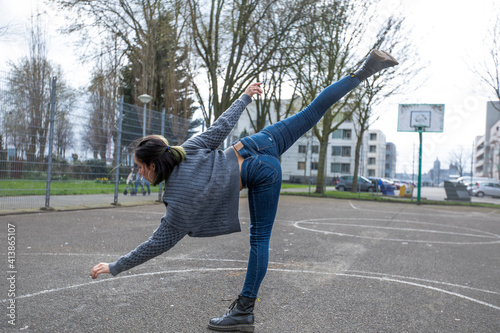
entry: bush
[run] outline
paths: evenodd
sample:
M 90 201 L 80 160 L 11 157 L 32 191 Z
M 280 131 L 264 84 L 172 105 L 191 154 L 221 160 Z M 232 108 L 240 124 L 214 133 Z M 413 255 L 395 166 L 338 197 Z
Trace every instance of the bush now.
M 72 166 L 72 176 L 73 178 L 83 180 L 81 179 L 86 179 L 89 172 L 89 168 L 81 162 L 79 161 L 75 161 Z
M 106 163 L 105 161 L 98 159 L 90 159 L 92 160 L 87 160 L 85 164 L 88 166 L 90 175 L 89 175 L 88 179 L 102 178 L 106 178 L 108 173 Z
M 40 180 L 45 181 L 47 178 L 47 174 L 46 172 L 34 171 L 24 171 L 21 176 L 21 179 L 36 180 Z

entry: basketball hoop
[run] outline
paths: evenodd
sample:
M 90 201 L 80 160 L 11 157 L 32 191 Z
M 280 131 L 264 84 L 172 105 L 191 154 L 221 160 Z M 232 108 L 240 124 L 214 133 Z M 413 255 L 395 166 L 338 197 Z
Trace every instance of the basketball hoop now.
M 398 127 L 398 131 L 405 132 L 403 131 L 412 132 L 443 132 L 444 114 L 444 105 L 440 104 L 399 104 Z
M 398 131 L 403 132 L 403 131 L 410 132 L 418 132 L 420 144 L 419 151 L 419 161 L 417 197 L 417 204 L 420 204 L 421 197 L 422 153 L 422 132 L 443 132 L 444 114 L 444 104 L 399 104 L 398 127 Z

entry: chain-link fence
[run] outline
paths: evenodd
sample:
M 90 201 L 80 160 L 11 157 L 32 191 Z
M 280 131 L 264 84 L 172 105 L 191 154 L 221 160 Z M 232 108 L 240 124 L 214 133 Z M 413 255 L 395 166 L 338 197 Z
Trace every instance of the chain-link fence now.
M 153 191 L 149 183 L 140 178 L 134 165 L 132 148 L 135 140 L 146 134 L 163 134 L 172 145 L 180 144 L 193 134 L 200 121 L 194 121 L 155 111 L 125 103 L 121 100 L 106 99 L 88 92 L 76 92 L 59 85 L 56 78 L 39 82 L 21 82 L 12 75 L 0 72 L 0 211 L 13 211 L 17 210 L 91 206 L 134 201 L 157 200 L 161 198 L 162 187 Z

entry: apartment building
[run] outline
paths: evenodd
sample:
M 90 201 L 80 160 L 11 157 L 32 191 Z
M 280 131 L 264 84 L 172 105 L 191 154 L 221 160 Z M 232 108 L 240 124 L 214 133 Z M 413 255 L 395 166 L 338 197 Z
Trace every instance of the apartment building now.
M 397 178 L 396 175 L 396 169 L 397 155 L 396 146 L 393 142 L 388 142 L 386 145 L 385 169 L 384 177 L 389 178 Z
M 499 135 L 500 131 L 500 102 L 493 102 L 491 101 L 487 103 L 486 114 L 485 131 L 484 135 L 476 137 L 474 144 L 474 172 L 475 176 L 479 176 L 500 179 L 499 169 L 500 167 L 500 139 Z
M 315 183 L 318 173 L 320 145 L 318 139 L 309 131 L 295 143 L 281 158 L 281 162 L 284 181 L 299 183 Z M 326 166 L 325 175 L 327 185 L 331 185 L 336 177 L 346 174 L 352 174 L 354 170 L 355 148 L 357 139 L 353 121 L 345 121 L 330 136 L 326 154 Z M 386 137 L 380 130 L 368 130 L 364 135 L 362 143 L 359 174 L 367 176 L 384 177 L 386 168 Z M 228 145 L 243 136 L 254 134 L 249 116 L 256 113 L 254 104 L 250 104 L 247 111 L 243 115 L 227 141 Z M 276 119 L 276 112 L 273 112 L 273 123 Z

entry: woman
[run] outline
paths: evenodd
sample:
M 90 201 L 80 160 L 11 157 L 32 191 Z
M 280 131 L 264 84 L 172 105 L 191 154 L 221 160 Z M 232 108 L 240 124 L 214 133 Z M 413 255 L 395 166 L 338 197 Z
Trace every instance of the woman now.
M 240 231 L 238 216 L 239 190 L 247 187 L 251 221 L 250 230 L 250 252 L 246 276 L 242 291 L 230 307 L 230 311 L 221 317 L 211 319 L 208 326 L 211 330 L 254 332 L 254 318 L 253 309 L 260 285 L 267 271 L 270 236 L 276 213 L 281 185 L 281 168 L 278 158 L 299 138 L 315 125 L 333 104 L 373 74 L 385 68 L 397 65 L 397 61 L 385 52 L 373 49 L 360 70 L 331 85 L 321 92 L 315 100 L 302 111 L 282 121 L 267 127 L 257 134 L 242 139 L 224 151 L 217 150 L 232 130 L 246 106 L 251 102 L 253 96 L 263 94 L 259 83 L 251 84 L 240 98 L 229 107 L 208 130 L 190 139 L 180 146 L 170 146 L 164 137 L 152 135 L 141 139 L 135 152 L 134 159 L 145 179 L 156 185 L 165 180 L 165 189 L 163 200 L 168 209 L 159 226 L 149 239 L 128 254 L 111 263 L 100 263 L 91 269 L 91 275 L 94 279 L 103 273 L 110 273 L 114 276 L 167 251 L 186 235 L 197 237 L 215 236 Z

